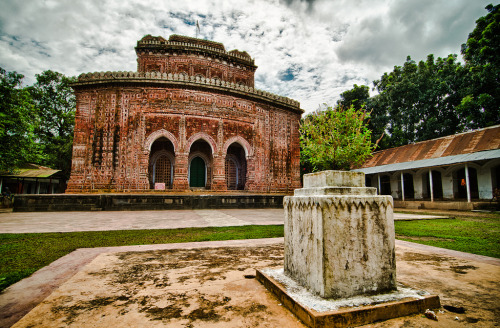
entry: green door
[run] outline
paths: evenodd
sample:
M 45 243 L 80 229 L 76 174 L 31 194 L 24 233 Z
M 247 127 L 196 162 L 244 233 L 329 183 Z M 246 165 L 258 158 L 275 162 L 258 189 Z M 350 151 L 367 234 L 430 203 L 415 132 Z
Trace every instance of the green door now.
M 206 172 L 204 160 L 200 157 L 196 157 L 191 161 L 190 170 L 190 187 L 205 187 L 205 172 Z

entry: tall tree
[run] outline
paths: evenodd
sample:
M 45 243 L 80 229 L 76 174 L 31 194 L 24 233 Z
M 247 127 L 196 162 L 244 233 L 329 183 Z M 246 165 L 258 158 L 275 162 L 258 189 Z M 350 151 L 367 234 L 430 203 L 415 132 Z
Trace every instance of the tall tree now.
M 75 97 L 70 85 L 74 80 L 54 71 L 48 70 L 36 75 L 36 83 L 28 89 L 33 99 L 38 121 L 35 132 L 44 155 L 43 164 L 57 169 L 61 169 L 66 178 L 69 178 L 71 166 L 73 135 L 75 111 L 76 104 Z
M 456 59 L 456 55 L 450 55 L 446 58 L 434 59 L 433 55 L 429 55 L 426 61 L 421 61 L 417 64 L 409 56 L 403 66 L 396 66 L 392 72 L 384 74 L 380 80 L 374 81 L 375 87 L 379 93 L 367 102 L 367 110 L 372 112 L 373 119 L 369 127 L 373 129 L 374 138 L 379 138 L 383 133 L 387 134 L 380 143 L 381 148 L 394 147 L 456 133 L 463 130 L 465 123 L 465 118 L 459 115 L 455 108 L 461 103 L 464 93 L 466 70 Z
M 345 108 L 339 106 L 336 108 L 329 107 L 323 111 L 317 111 L 308 115 L 302 120 L 300 130 L 301 162 L 303 173 L 314 172 L 324 170 L 349 170 L 352 166 L 357 166 L 364 162 L 374 149 L 374 145 L 370 142 L 371 136 L 371 132 L 366 125 L 366 119 L 369 117 L 363 109 L 356 109 L 352 106 Z
M 498 54 L 500 53 L 500 5 L 493 6 L 491 4 L 486 7 L 488 14 L 480 18 L 476 22 L 476 27 L 469 35 L 466 43 L 462 45 L 462 52 L 469 74 L 468 95 L 463 99 L 459 109 L 463 115 L 467 116 L 467 127 L 472 128 L 482 127 L 496 124 L 500 124 L 500 59 Z
M 30 94 L 22 87 L 22 80 L 24 76 L 15 72 L 8 72 L 0 67 L 0 171 L 7 171 L 11 172 L 17 167 L 28 162 L 37 162 L 40 158 L 39 148 L 35 142 L 34 129 L 35 131 L 34 116 L 34 108 Z
M 366 103 L 370 96 L 369 93 L 369 87 L 365 85 L 358 86 L 357 84 L 354 84 L 352 89 L 344 92 L 339 95 L 341 99 L 337 101 L 337 105 L 342 107 L 347 108 L 353 105 L 355 109 L 361 109 Z

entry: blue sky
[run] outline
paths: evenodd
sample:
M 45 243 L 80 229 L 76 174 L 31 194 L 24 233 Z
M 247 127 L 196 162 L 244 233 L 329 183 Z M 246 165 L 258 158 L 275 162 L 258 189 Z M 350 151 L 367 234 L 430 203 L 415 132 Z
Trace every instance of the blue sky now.
M 256 72 L 256 87 L 300 101 L 302 108 L 308 113 L 324 103 L 335 104 L 341 92 L 352 88 L 353 84 L 365 84 L 369 86 L 385 72 L 391 71 L 395 65 L 402 65 L 409 54 L 417 62 L 430 54 L 443 57 L 451 53 L 459 54 L 461 45 L 475 26 L 475 20 L 486 14 L 485 6 L 491 1 L 475 0 L 312 0 L 308 1 L 290 0 L 283 1 L 273 0 L 186 0 L 180 1 L 142 0 L 0 0 L 0 68 L 25 74 L 25 84 L 33 83 L 34 75 L 48 69 L 71 75 L 96 71 L 136 71 L 135 44 L 142 36 L 149 34 L 167 37 L 173 33 L 194 37 L 196 33 L 195 22 L 199 21 L 201 38 L 222 42 L 228 50 L 237 49 L 246 51 L 253 57 L 258 68 Z

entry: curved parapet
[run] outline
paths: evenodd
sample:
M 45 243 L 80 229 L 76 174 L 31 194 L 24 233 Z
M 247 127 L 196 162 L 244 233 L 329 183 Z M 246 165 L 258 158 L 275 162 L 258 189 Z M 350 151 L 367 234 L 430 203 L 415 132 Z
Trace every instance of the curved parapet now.
M 152 72 L 137 72 L 125 71 L 111 72 L 98 72 L 84 73 L 78 76 L 78 81 L 72 84 L 73 87 L 78 87 L 90 85 L 113 83 L 133 83 L 135 82 L 156 84 L 170 86 L 178 86 L 196 88 L 203 88 L 228 92 L 235 93 L 239 96 L 243 95 L 249 97 L 258 99 L 275 104 L 283 106 L 293 111 L 302 113 L 299 102 L 292 99 L 244 85 L 225 81 L 197 76 L 190 76 L 183 74 L 179 74 Z

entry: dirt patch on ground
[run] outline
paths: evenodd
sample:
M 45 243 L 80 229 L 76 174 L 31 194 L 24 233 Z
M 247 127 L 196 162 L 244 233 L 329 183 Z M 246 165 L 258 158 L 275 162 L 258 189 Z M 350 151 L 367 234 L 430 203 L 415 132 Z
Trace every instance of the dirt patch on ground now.
M 172 250 L 107 254 L 101 255 L 43 302 L 27 316 L 15 325 L 15 327 L 51 327 L 116 326 L 153 327 L 157 326 L 186 327 L 209 327 L 216 326 L 239 327 L 302 327 L 298 320 L 281 307 L 273 298 L 254 278 L 256 268 L 283 266 L 283 245 L 277 244 L 272 246 L 251 248 L 240 247 L 187 250 Z M 45 314 L 39 316 L 34 314 L 41 311 Z
M 233 247 L 117 253 L 102 254 L 59 288 L 13 327 L 191 327 L 305 327 L 282 306 L 254 277 L 256 268 L 283 267 L 283 244 L 275 244 L 262 247 Z M 421 315 L 410 316 L 372 324 L 364 327 L 495 327 L 500 321 L 499 296 L 500 267 L 493 265 L 438 255 L 406 247 L 398 247 L 396 251 L 397 261 L 397 280 L 407 286 L 427 291 L 440 296 L 442 305 L 449 305 L 448 309 L 464 308 L 464 313 L 457 313 L 443 308 L 435 310 L 439 321 L 432 321 Z

